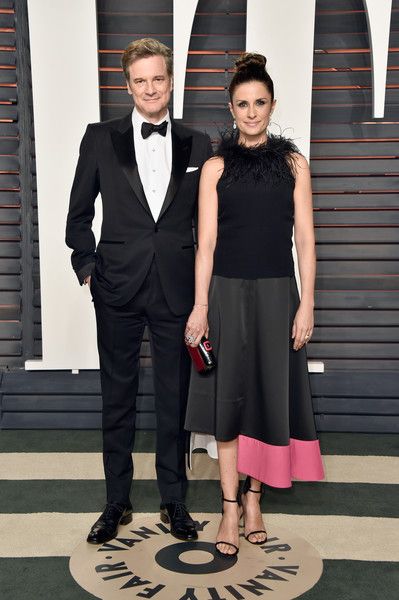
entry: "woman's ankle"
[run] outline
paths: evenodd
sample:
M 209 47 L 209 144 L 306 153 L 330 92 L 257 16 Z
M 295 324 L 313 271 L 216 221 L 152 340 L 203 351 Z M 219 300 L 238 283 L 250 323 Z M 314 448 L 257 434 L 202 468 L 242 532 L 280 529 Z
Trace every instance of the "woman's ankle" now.
M 251 477 L 250 480 L 250 490 L 252 490 L 252 493 L 261 493 L 262 489 L 262 482 Z
M 225 514 L 233 515 L 237 514 L 238 515 L 240 511 L 240 504 L 235 502 L 233 503 L 223 502 L 222 506 L 223 510 L 222 512 Z
M 239 503 L 240 503 L 240 499 L 239 490 L 231 490 L 231 489 L 226 492 L 222 489 L 221 496 L 223 504 L 229 505 L 229 504 L 233 505 Z

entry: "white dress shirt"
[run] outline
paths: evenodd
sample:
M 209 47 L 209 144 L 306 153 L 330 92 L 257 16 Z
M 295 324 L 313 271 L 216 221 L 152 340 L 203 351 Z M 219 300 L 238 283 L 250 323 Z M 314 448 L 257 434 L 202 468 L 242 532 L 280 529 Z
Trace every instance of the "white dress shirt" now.
M 157 124 L 167 121 L 167 132 L 165 137 L 154 131 L 147 139 L 142 138 L 141 130 L 142 122 L 148 121 L 134 108 L 132 114 L 133 131 L 135 152 L 139 175 L 143 186 L 144 192 L 155 222 L 158 218 L 166 195 L 170 180 L 172 165 L 172 148 L 171 125 L 169 111 Z

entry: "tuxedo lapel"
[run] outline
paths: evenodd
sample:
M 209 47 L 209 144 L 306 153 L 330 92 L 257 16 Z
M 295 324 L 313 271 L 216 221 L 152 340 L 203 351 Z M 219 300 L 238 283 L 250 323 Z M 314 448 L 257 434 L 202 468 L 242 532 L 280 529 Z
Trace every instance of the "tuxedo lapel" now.
M 173 201 L 183 179 L 189 162 L 191 152 L 192 140 L 192 136 L 185 137 L 176 123 L 172 119 L 172 170 L 169 184 L 161 210 L 159 215 L 158 220 L 162 217 Z
M 136 196 L 143 207 L 152 217 L 152 214 L 147 201 L 139 175 L 135 153 L 133 133 L 133 128 L 131 118 L 131 113 L 121 120 L 119 128 L 111 132 L 111 137 L 113 145 L 115 151 L 120 165 L 124 173 Z

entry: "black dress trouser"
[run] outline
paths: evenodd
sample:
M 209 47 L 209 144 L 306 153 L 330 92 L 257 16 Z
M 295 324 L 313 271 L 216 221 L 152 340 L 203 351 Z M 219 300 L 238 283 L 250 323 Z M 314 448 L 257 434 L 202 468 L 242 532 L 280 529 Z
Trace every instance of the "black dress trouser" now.
M 102 422 L 103 432 L 103 455 L 107 494 L 107 502 L 118 502 L 130 507 L 130 495 L 133 473 L 132 453 L 135 439 L 136 398 L 139 382 L 139 354 L 145 326 L 149 329 L 153 369 L 157 433 L 156 456 L 156 469 L 158 485 L 162 501 L 184 500 L 187 486 L 185 463 L 186 435 L 184 423 L 190 372 L 190 359 L 184 344 L 184 331 L 188 315 L 176 316 L 170 311 L 163 293 L 156 265 L 154 260 L 143 284 L 138 293 L 126 305 L 115 307 L 102 303 L 96 291 L 96 280 L 92 278 L 92 293 L 96 312 L 98 344 L 103 404 Z

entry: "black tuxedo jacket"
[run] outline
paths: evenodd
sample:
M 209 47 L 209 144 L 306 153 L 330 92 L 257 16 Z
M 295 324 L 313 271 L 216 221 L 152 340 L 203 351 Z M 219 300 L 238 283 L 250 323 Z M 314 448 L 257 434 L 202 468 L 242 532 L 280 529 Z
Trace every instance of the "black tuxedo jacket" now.
M 163 290 L 170 309 L 178 316 L 189 312 L 192 306 L 194 287 L 194 244 L 192 232 L 192 223 L 196 210 L 199 178 L 202 165 L 212 154 L 209 136 L 187 128 L 172 120 L 172 171 L 169 185 L 158 220 L 154 221 L 141 184 L 135 154 L 131 112 L 123 118 L 89 125 L 81 142 L 79 159 L 71 193 L 66 232 L 66 243 L 73 251 L 71 259 L 73 267 L 81 284 L 86 276 L 91 274 L 93 290 L 100 300 L 110 305 L 121 306 L 130 300 L 138 291 L 155 256 Z M 100 192 L 102 200 L 103 216 L 100 240 L 97 247 L 91 227 L 94 214 L 95 199 Z M 199 167 L 195 170 L 187 171 L 187 167 Z

